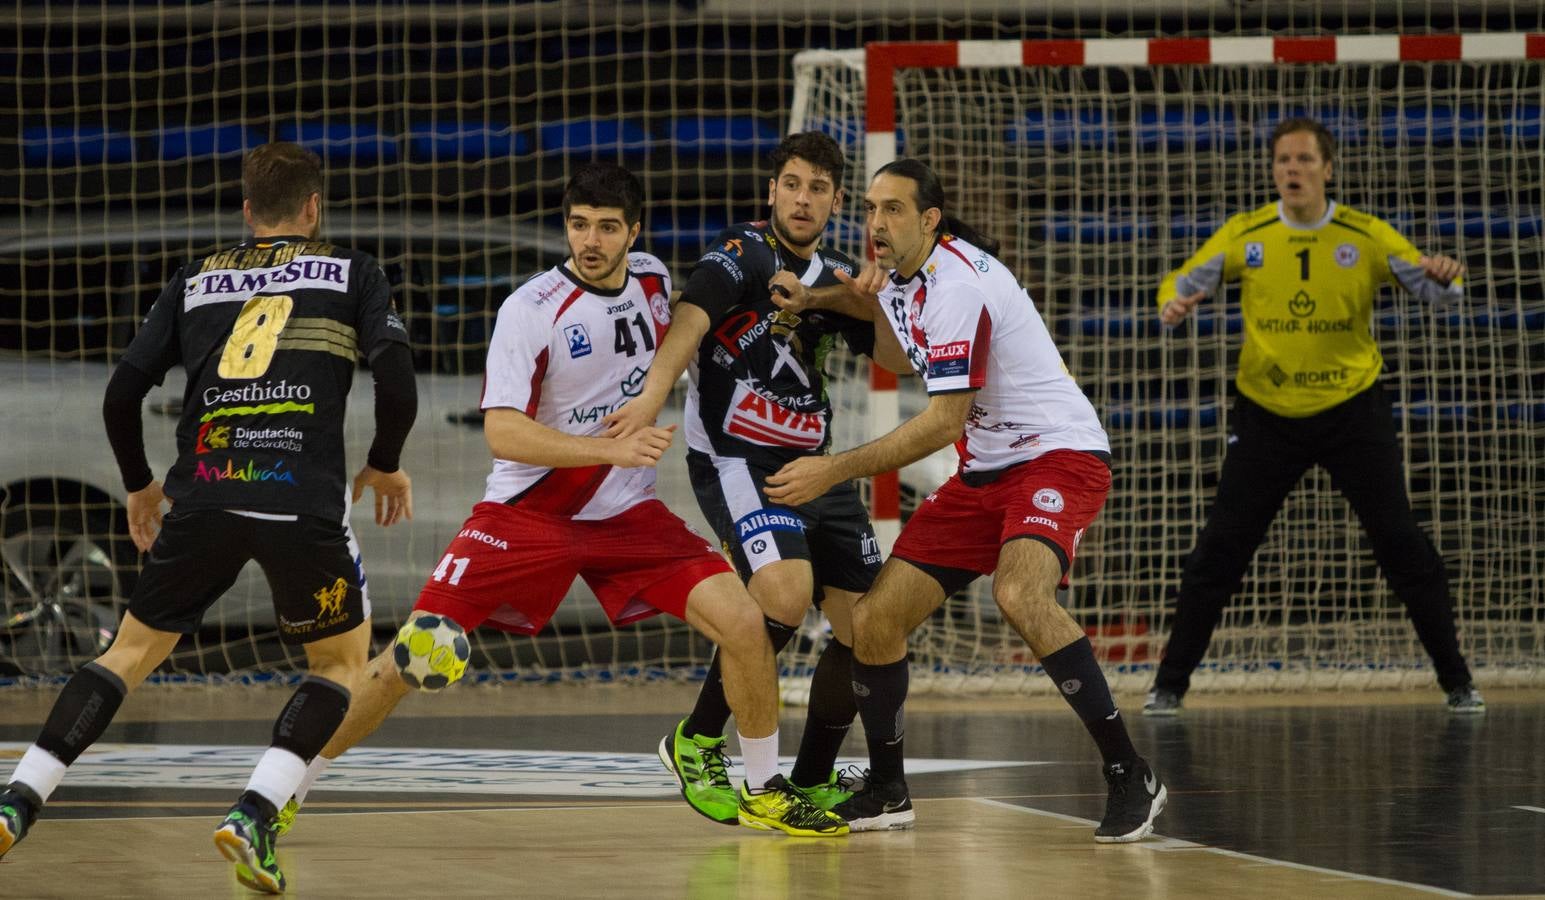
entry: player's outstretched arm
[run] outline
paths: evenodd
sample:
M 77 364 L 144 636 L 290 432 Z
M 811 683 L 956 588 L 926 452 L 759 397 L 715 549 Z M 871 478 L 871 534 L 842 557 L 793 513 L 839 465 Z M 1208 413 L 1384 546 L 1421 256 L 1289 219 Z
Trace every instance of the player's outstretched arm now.
M 924 410 L 884 436 L 853 449 L 832 456 L 807 456 L 792 461 L 767 478 L 766 496 L 781 505 L 799 505 L 820 497 L 837 484 L 852 479 L 900 469 L 960 439 L 977 392 L 973 390 L 931 396 Z
M 544 467 L 571 468 L 598 465 L 612 465 L 625 468 L 656 465 L 672 441 L 676 426 L 661 428 L 647 425 L 626 436 L 616 437 L 571 435 L 541 424 L 518 410 L 506 408 L 490 408 L 485 411 L 484 428 L 487 442 L 495 458 Z
M 673 310 L 672 320 L 650 366 L 641 393 L 602 420 L 606 427 L 604 435 L 621 439 L 653 424 L 669 397 L 671 389 L 690 363 L 710 325 L 709 315 L 695 304 L 678 302 Z

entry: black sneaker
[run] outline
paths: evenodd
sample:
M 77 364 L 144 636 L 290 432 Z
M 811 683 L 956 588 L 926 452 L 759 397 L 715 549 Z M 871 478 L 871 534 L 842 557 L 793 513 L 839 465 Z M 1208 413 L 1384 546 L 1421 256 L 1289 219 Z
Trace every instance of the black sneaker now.
M 1471 684 L 1467 684 L 1447 693 L 1446 703 L 1451 713 L 1455 715 L 1470 715 L 1483 714 L 1486 710 L 1486 704 L 1480 692 Z
M 1149 717 L 1170 717 L 1177 716 L 1181 709 L 1182 703 L 1182 695 L 1175 691 L 1155 687 L 1149 692 L 1142 710 L 1143 715 Z
M 864 787 L 847 800 L 834 807 L 832 811 L 847 821 L 852 832 L 883 830 L 902 830 L 912 828 L 915 822 L 915 814 L 905 782 L 877 783 L 865 772 Z
M 35 820 L 41 802 L 35 793 L 24 785 L 17 783 L 13 783 L 0 792 L 0 857 L 4 856 L 11 848 L 23 838 Z
M 1115 763 L 1105 768 L 1104 776 L 1109 788 L 1106 812 L 1095 833 L 1095 842 L 1104 843 L 1135 842 L 1152 833 L 1154 819 L 1163 809 L 1167 800 L 1167 790 L 1147 762 L 1139 758 L 1128 763 Z

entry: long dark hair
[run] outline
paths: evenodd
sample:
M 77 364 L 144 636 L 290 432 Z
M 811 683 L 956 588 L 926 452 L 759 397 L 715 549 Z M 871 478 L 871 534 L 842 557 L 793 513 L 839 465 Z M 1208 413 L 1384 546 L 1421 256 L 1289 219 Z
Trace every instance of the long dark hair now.
M 914 196 L 919 212 L 938 207 L 941 213 L 940 231 L 963 239 L 991 255 L 997 256 L 1001 243 L 952 215 L 946 206 L 944 190 L 938 176 L 930 167 L 918 160 L 910 158 L 901 158 L 882 166 L 876 173 L 876 178 L 880 175 L 891 175 L 907 178 L 914 182 Z

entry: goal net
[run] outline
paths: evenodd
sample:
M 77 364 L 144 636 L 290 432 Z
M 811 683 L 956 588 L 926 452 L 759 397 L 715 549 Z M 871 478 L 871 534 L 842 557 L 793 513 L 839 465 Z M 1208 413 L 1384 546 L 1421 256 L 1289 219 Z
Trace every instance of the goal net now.
M 791 128 L 828 130 L 860 158 L 846 191 L 860 198 L 869 174 L 896 155 L 920 158 L 939 171 L 957 215 L 1003 242 L 1002 257 L 1029 289 L 1075 376 L 1105 420 L 1116 462 L 1113 490 L 1101 517 L 1082 542 L 1066 606 L 1085 627 L 1118 687 L 1146 686 L 1168 630 L 1181 565 L 1206 518 L 1228 435 L 1232 372 L 1242 336 L 1236 293 L 1209 298 L 1190 322 L 1168 333 L 1158 323 L 1154 299 L 1158 283 L 1231 215 L 1274 200 L 1265 138 L 1282 118 L 1309 114 L 1326 123 L 1339 142 L 1332 198 L 1386 218 L 1425 252 L 1454 255 L 1470 266 L 1465 302 L 1436 310 L 1389 290 L 1379 297 L 1374 322 L 1401 431 L 1410 496 L 1451 572 L 1462 646 L 1482 683 L 1538 682 L 1543 678 L 1540 563 L 1545 539 L 1545 313 L 1541 119 L 1545 42 L 1519 34 L 1452 37 L 1266 38 L 869 44 L 867 50 L 799 54 Z M 1199 688 L 1389 687 L 1432 683 L 1431 668 L 1401 607 L 1380 576 L 1355 517 L 1320 470 L 1306 476 L 1278 516 L 1218 629 L 1196 684 Z M 1036 690 L 1044 680 L 1021 640 L 1002 622 L 983 579 L 913 637 L 914 667 L 942 689 Z M 841 394 L 839 446 L 863 441 L 872 391 L 859 387 Z M 837 231 L 848 252 L 863 252 L 861 204 L 853 202 Z M 850 359 L 849 387 L 865 385 L 865 366 Z M 921 405 L 902 384 L 901 413 Z

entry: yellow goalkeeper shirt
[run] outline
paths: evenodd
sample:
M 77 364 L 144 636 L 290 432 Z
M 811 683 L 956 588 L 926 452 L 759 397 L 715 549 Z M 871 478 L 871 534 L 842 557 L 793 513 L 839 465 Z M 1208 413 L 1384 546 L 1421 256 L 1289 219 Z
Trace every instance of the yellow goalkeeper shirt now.
M 1205 290 L 1213 301 L 1221 300 L 1218 288 L 1226 281 L 1240 281 L 1245 336 L 1235 383 L 1245 396 L 1282 417 L 1306 417 L 1332 408 L 1372 385 L 1383 367 L 1382 357 L 1371 331 L 1373 299 L 1380 286 L 1392 281 L 1423 300 L 1438 302 L 1461 294 L 1460 278 L 1446 287 L 1425 277 L 1415 247 L 1383 220 L 1332 202 L 1319 222 L 1304 226 L 1287 221 L 1277 202 L 1230 218 L 1185 264 L 1164 278 L 1156 299 L 1160 308 L 1173 298 Z

